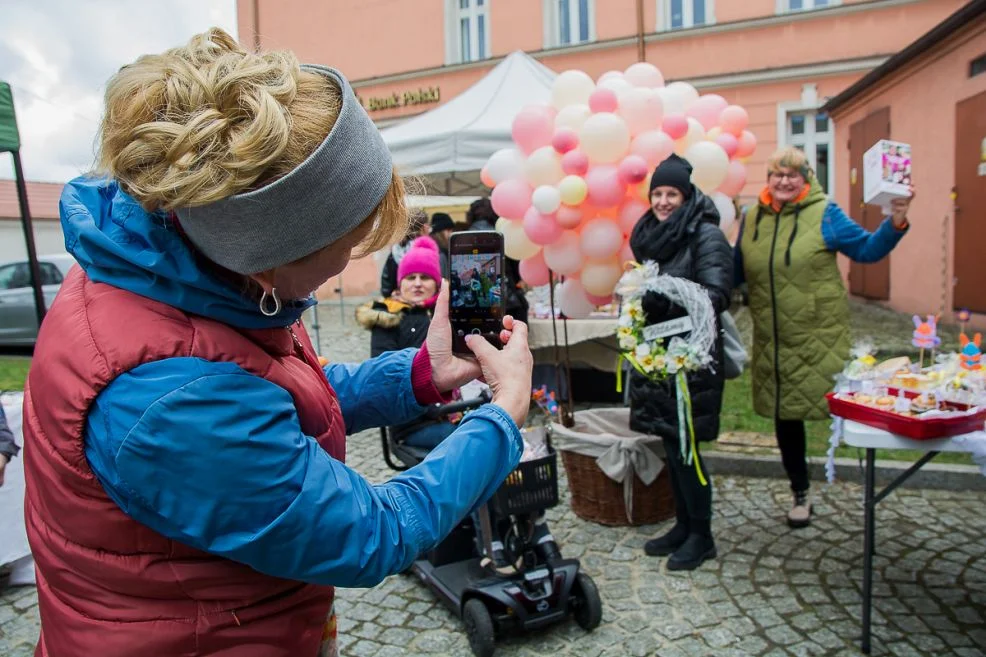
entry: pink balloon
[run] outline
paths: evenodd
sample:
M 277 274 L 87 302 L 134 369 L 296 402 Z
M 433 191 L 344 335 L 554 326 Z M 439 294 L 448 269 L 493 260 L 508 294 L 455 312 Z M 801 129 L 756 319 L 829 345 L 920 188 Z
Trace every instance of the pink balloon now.
M 732 158 L 738 149 L 739 143 L 738 139 L 730 133 L 724 132 L 717 137 L 715 141 L 726 153 L 728 157 Z
M 573 231 L 564 231 L 554 243 L 546 245 L 543 251 L 545 264 L 557 274 L 565 276 L 570 276 L 578 272 L 584 264 L 584 257 L 579 247 L 579 235 Z
M 618 215 L 618 219 L 620 227 L 624 235 L 629 236 L 637 223 L 650 208 L 646 203 L 636 199 L 627 199 L 620 209 Z
M 736 105 L 730 105 L 725 108 L 720 116 L 720 124 L 724 132 L 727 132 L 737 137 L 741 136 L 742 132 L 747 128 L 749 121 L 749 117 L 747 112 L 743 107 Z
M 629 155 L 622 160 L 618 166 L 618 173 L 622 182 L 627 185 L 631 185 L 640 183 L 647 177 L 648 171 L 648 165 L 646 160 L 642 157 L 638 155 Z
M 577 148 L 579 141 L 577 132 L 569 128 L 562 128 L 556 131 L 552 140 L 552 145 L 556 152 L 563 155 Z
M 525 181 L 513 179 L 501 182 L 494 188 L 490 198 L 494 211 L 501 217 L 518 220 L 523 218 L 531 205 L 532 189 Z
M 611 303 L 613 299 L 613 295 L 602 296 L 598 296 L 592 295 L 585 291 L 586 298 L 592 303 L 597 306 L 602 306 Z
M 610 165 L 600 165 L 594 167 L 584 176 L 588 187 L 588 200 L 594 205 L 600 208 L 606 208 L 618 205 L 626 194 L 626 186 L 620 179 L 617 167 Z
M 493 188 L 496 184 L 494 180 L 490 176 L 488 171 L 485 166 L 480 173 L 480 180 L 485 186 L 489 188 Z
M 596 218 L 586 224 L 581 233 L 581 252 L 589 258 L 600 259 L 610 258 L 618 253 L 623 243 L 623 234 L 619 226 L 611 220 L 603 218 Z
M 658 129 L 641 133 L 633 139 L 630 150 L 633 155 L 637 155 L 643 158 L 650 169 L 654 168 L 670 155 L 674 148 L 674 140 L 667 134 Z
M 590 95 L 588 103 L 590 109 L 593 113 L 608 112 L 616 112 L 618 105 L 618 100 L 615 92 L 607 88 L 598 88 Z
M 715 94 L 703 95 L 686 110 L 686 116 L 697 119 L 706 131 L 718 124 L 722 111 L 728 106 L 728 102 L 722 97 Z
M 557 224 L 563 228 L 568 229 L 573 229 L 578 227 L 581 223 L 584 217 L 584 213 L 581 207 L 576 207 L 568 206 L 563 204 L 557 211 L 555 215 Z
M 576 175 L 581 176 L 585 175 L 589 167 L 589 160 L 587 155 L 579 150 L 571 150 L 563 155 L 561 159 L 562 170 L 568 175 Z
M 734 157 L 747 157 L 753 154 L 756 149 L 757 143 L 756 137 L 749 130 L 743 130 L 738 141 L 738 147 Z
M 511 133 L 514 141 L 525 154 L 529 154 L 538 149 L 551 143 L 554 132 L 554 117 L 548 108 L 539 106 L 528 106 L 519 112 L 513 121 Z
M 550 280 L 550 273 L 545 261 L 542 253 L 538 252 L 536 255 L 519 262 L 519 269 L 521 277 L 528 285 L 534 287 L 548 284 Z
M 673 141 L 684 137 L 688 130 L 688 124 L 686 116 L 679 114 L 669 114 L 664 117 L 662 126 L 663 132 L 667 134 Z
M 718 191 L 730 198 L 738 197 L 746 183 L 747 174 L 745 165 L 738 161 L 731 161 L 728 166 L 725 181 L 719 186 Z
M 526 211 L 523 221 L 523 227 L 526 235 L 534 244 L 543 245 L 549 244 L 553 242 L 561 235 L 562 229 L 556 221 L 554 216 L 541 214 L 536 208 L 532 206 Z

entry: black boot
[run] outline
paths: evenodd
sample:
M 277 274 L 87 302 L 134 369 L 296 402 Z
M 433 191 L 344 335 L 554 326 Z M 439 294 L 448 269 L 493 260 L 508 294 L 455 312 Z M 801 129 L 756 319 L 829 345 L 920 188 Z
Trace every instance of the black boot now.
M 532 541 L 543 563 L 556 561 L 562 558 L 559 548 L 548 527 L 543 511 L 538 518 L 534 520 L 534 529 L 532 537 Z
M 669 571 L 694 570 L 703 564 L 706 560 L 716 558 L 717 553 L 714 541 L 711 534 L 710 520 L 691 519 L 692 530 L 680 548 L 669 557 L 667 567 Z
M 648 556 L 668 556 L 683 545 L 689 534 L 689 517 L 684 493 L 681 488 L 675 467 L 667 467 L 675 504 L 676 522 L 670 531 L 659 537 L 646 542 L 644 549 Z

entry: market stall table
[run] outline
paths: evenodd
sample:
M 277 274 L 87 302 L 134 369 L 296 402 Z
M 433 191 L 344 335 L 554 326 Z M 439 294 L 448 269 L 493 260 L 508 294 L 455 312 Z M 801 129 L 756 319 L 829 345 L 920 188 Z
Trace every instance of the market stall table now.
M 864 531 L 862 625 L 861 649 L 864 654 L 871 654 L 871 628 L 873 561 L 875 550 L 875 506 L 941 452 L 970 452 L 986 471 L 986 432 L 981 431 L 947 438 L 924 440 L 914 440 L 856 422 L 837 418 L 832 440 L 834 447 L 839 440 L 850 446 L 865 449 L 864 498 Z M 915 450 L 925 452 L 922 457 L 879 492 L 875 493 L 875 465 L 877 449 Z M 832 458 L 835 452 L 832 448 L 828 467 L 830 481 L 835 473 Z
M 559 352 L 559 360 L 564 361 L 566 323 L 570 357 L 573 367 L 583 366 L 611 373 L 616 373 L 619 353 L 616 337 L 617 317 L 602 317 L 599 318 L 556 320 Z M 555 364 L 555 334 L 551 318 L 530 318 L 529 323 L 529 344 L 537 364 Z

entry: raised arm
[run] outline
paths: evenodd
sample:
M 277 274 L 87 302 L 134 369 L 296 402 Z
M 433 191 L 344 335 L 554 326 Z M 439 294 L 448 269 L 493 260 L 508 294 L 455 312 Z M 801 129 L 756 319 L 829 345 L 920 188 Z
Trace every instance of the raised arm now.
M 823 239 L 830 250 L 841 252 L 853 260 L 862 263 L 871 263 L 879 261 L 888 255 L 906 233 L 909 227 L 906 221 L 906 214 L 901 227 L 897 226 L 891 217 L 885 218 L 875 232 L 870 232 L 858 224 L 843 211 L 837 204 L 830 202 L 825 210 L 822 225 Z

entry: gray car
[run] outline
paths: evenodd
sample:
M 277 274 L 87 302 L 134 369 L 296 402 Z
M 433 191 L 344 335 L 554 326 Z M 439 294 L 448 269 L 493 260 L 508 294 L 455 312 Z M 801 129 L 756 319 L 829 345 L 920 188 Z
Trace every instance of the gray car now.
M 34 346 L 37 337 L 38 325 L 28 260 L 0 263 L 0 346 Z M 68 253 L 38 257 L 46 306 L 50 308 L 64 278 L 75 263 L 74 258 Z

